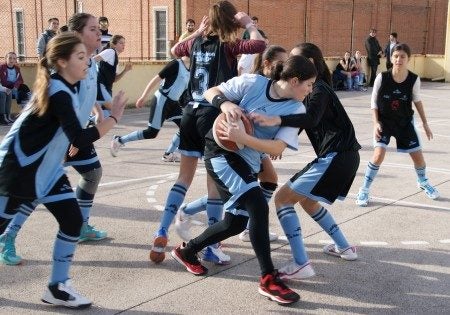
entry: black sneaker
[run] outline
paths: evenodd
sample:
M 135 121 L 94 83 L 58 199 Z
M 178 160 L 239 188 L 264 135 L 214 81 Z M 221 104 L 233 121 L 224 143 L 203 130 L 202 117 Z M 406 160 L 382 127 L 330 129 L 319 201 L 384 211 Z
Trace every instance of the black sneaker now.
M 280 305 L 286 305 L 294 303 L 298 301 L 300 297 L 297 293 L 288 288 L 284 282 L 280 279 L 277 271 L 272 272 L 274 273 L 267 274 L 261 277 L 260 284 L 258 292 L 262 295 L 273 301 L 275 301 Z
M 187 244 L 183 243 L 182 244 L 178 246 L 174 249 L 171 252 L 172 257 L 178 262 L 182 265 L 186 267 L 187 271 L 195 275 L 203 275 L 207 273 L 208 269 L 201 264 L 196 254 L 189 255 L 186 250 L 183 251 Z
M 53 285 L 49 285 L 43 296 L 41 300 L 45 303 L 64 306 L 70 308 L 76 308 L 81 309 L 90 307 L 93 303 L 91 301 L 81 295 L 72 287 L 70 278 L 63 283 L 58 283 Z

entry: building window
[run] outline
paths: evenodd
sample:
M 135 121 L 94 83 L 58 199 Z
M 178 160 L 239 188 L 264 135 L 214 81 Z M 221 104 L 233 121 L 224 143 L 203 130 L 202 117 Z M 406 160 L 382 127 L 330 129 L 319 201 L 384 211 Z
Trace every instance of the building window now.
M 24 23 L 24 18 L 23 20 L 24 15 L 22 10 L 16 10 L 15 12 L 16 32 L 16 36 L 17 40 L 16 45 L 16 51 L 20 61 L 23 61 L 25 56 L 25 44 Z
M 157 59 L 167 59 L 167 9 L 155 9 L 154 12 L 154 52 Z

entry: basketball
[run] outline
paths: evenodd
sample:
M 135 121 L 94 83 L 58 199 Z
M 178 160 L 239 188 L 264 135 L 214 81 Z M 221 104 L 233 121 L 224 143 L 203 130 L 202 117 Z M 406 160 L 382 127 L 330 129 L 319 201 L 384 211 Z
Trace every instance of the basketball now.
M 215 120 L 212 129 L 213 136 L 215 141 L 219 146 L 225 150 L 229 151 L 236 152 L 244 148 L 244 145 L 230 140 L 224 140 L 219 138 L 221 129 L 220 122 L 222 121 L 226 121 L 226 117 L 225 113 L 220 113 L 218 117 Z M 240 129 L 244 129 L 247 134 L 253 135 L 253 126 L 252 122 L 248 119 L 246 115 L 241 115 L 241 118 L 238 122 Z

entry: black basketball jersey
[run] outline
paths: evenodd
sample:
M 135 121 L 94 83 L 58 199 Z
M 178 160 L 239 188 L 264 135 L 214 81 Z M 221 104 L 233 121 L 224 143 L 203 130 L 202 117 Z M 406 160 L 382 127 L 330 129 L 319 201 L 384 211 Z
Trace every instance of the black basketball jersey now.
M 99 63 L 98 72 L 98 83 L 99 83 L 103 84 L 108 91 L 112 94 L 112 87 L 116 77 L 116 73 L 118 62 L 118 56 L 116 51 L 115 53 L 115 58 L 114 63 L 115 64 L 111 65 L 107 62 L 103 60 L 102 59 Z M 101 95 L 100 91 L 98 95 Z
M 228 64 L 225 52 L 225 44 L 221 43 L 218 36 L 209 36 L 205 38 L 201 37 L 196 38 L 193 43 L 190 54 L 190 78 L 188 90 L 188 100 L 191 102 L 197 102 L 203 105 L 209 105 L 209 103 L 204 99 L 203 94 L 206 90 L 230 79 L 233 77 L 237 76 L 237 64 L 231 65 Z
M 312 106 L 310 102 L 313 97 L 321 96 L 326 99 L 325 94 L 329 98 L 323 110 L 322 116 L 316 126 L 310 128 L 306 128 L 306 132 L 316 153 L 320 157 L 332 152 L 358 151 L 361 147 L 356 138 L 354 127 L 342 104 L 337 96 L 330 86 L 321 80 L 315 82 L 313 91 L 305 100 L 305 104 L 307 111 L 314 110 L 313 107 L 321 107 L 317 103 Z
M 413 87 L 418 77 L 418 76 L 410 71 L 408 71 L 407 79 L 400 83 L 395 82 L 392 75 L 392 71 L 387 71 L 382 73 L 382 79 L 380 89 L 379 87 L 377 102 L 380 123 L 385 126 L 392 127 L 403 127 L 410 123 L 414 112 L 412 108 L 412 95 Z

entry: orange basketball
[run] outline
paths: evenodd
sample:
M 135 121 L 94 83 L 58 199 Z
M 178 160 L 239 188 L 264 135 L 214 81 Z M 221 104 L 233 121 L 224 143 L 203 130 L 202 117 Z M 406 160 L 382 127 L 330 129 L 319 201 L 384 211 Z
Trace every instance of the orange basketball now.
M 230 140 L 223 140 L 219 138 L 220 124 L 221 121 L 226 121 L 226 117 L 225 113 L 220 113 L 218 117 L 215 120 L 212 129 L 214 139 L 217 144 L 222 148 L 228 151 L 236 152 L 244 148 L 244 145 Z M 248 119 L 246 115 L 241 115 L 241 119 L 238 123 L 240 128 L 244 128 L 247 134 L 253 135 L 253 131 L 254 131 L 252 122 Z

